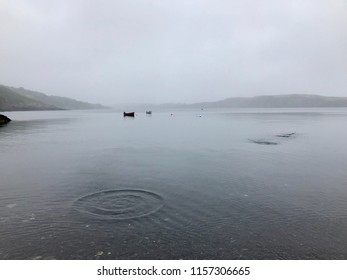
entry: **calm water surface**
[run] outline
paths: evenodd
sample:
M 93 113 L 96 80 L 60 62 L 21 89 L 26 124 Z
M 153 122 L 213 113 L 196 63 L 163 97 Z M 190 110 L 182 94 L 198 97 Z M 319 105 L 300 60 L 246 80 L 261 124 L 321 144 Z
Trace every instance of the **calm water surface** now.
M 110 111 L 10 112 L 5 114 L 14 120 L 10 124 L 0 127 L 0 259 L 347 259 L 347 109 L 275 109 L 269 110 L 225 110 L 190 112 L 139 114 L 134 118 L 123 118 L 122 114 Z

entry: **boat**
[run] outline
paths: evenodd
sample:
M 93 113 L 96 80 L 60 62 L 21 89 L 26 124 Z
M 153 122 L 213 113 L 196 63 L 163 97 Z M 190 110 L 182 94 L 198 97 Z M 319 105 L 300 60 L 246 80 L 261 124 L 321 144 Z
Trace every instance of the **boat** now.
M 126 117 L 135 117 L 135 112 L 123 112 L 123 116 Z
M 146 111 L 146 114 L 150 114 L 148 115 L 152 114 L 152 111 Z

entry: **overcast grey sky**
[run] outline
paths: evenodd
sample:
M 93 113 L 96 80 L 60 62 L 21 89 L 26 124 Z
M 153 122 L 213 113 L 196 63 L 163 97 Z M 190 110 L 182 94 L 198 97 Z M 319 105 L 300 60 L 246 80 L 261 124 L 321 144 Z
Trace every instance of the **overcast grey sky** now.
M 147 102 L 151 103 L 212 101 L 230 97 L 275 94 L 301 93 L 340 96 L 347 96 L 347 1 L 341 0 L 171 0 L 0 0 L 0 84 L 19 86 L 53 95 L 66 96 L 87 101 L 114 104 L 128 102 Z

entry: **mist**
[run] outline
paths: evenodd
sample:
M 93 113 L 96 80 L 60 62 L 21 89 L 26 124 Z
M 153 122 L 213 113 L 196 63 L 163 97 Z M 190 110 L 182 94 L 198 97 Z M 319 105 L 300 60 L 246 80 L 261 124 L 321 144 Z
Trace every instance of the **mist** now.
M 194 102 L 219 100 L 230 97 L 244 97 L 268 94 L 318 94 L 330 96 L 346 96 L 347 74 L 347 3 L 342 0 L 308 0 L 280 1 L 276 0 L 256 1 L 213 0 L 170 1 L 166 0 L 154 1 L 108 1 L 102 0 L 52 1 L 34 0 L 30 1 L 0 0 L 0 34 L 2 42 L 0 46 L 0 84 L 36 90 L 52 95 L 58 95 L 102 104 L 137 103 Z

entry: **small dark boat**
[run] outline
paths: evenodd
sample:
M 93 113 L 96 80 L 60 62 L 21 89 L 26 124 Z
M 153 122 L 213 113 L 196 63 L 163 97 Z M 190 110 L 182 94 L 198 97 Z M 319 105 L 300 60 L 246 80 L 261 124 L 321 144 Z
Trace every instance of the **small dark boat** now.
M 152 111 L 146 111 L 146 114 L 150 114 L 148 115 L 152 114 Z
M 126 117 L 135 117 L 135 112 L 123 112 L 123 116 Z

